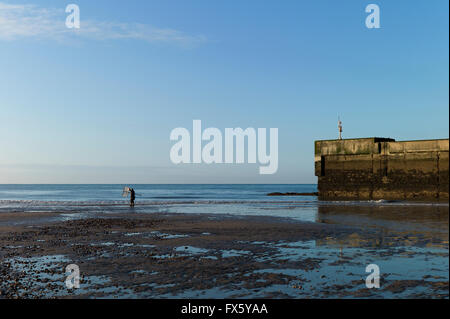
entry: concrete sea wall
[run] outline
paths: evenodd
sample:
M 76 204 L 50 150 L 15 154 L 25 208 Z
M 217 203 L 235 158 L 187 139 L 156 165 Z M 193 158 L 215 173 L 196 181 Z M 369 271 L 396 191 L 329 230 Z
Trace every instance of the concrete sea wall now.
M 448 201 L 449 195 L 449 139 L 410 141 L 397 141 L 387 138 L 361 138 L 363 139 L 324 140 L 315 142 L 315 173 L 318 178 L 319 199 L 391 199 Z

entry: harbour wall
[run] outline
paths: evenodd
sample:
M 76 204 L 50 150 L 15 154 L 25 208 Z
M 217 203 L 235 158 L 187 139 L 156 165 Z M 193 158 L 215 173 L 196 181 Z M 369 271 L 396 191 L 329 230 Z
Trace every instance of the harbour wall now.
M 424 140 L 416 141 L 395 141 L 394 139 L 373 137 L 369 138 L 315 141 L 315 174 L 318 178 L 318 184 L 319 198 L 324 200 L 343 199 L 371 199 L 445 201 L 449 200 L 449 139 Z

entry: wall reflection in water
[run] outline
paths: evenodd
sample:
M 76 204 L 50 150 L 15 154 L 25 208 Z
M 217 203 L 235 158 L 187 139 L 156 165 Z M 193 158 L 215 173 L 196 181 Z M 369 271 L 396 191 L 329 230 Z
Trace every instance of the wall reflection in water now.
M 331 224 L 359 229 L 349 235 L 325 238 L 317 241 L 317 245 L 333 245 L 352 247 L 379 247 L 402 246 L 435 247 L 448 248 L 449 230 L 449 206 L 445 204 L 435 205 L 430 204 L 382 205 L 346 205 L 342 203 L 338 205 L 323 205 L 319 204 L 316 222 Z

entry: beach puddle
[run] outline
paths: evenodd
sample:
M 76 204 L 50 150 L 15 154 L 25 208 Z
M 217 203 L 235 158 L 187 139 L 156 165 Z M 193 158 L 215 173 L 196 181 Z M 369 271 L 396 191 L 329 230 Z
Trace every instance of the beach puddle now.
M 151 237 L 152 236 L 155 236 L 162 239 L 172 239 L 183 238 L 190 237 L 189 235 L 183 234 L 172 234 L 164 233 L 157 231 L 152 231 L 154 232 L 150 232 Z
M 113 242 L 102 242 L 100 243 L 91 243 L 90 245 L 95 247 L 96 246 L 104 246 L 108 247 L 109 246 L 113 246 L 116 244 Z
M 181 247 L 176 247 L 175 246 L 174 251 L 186 254 L 198 255 L 199 254 L 205 254 L 209 252 L 209 250 L 207 249 L 190 246 L 179 246 Z
M 298 287 L 315 291 L 320 295 L 330 296 L 387 297 L 405 298 L 413 294 L 419 296 L 430 286 L 435 287 L 436 292 L 448 293 L 448 286 L 442 285 L 443 281 L 448 283 L 448 250 L 435 248 L 406 246 L 391 248 L 370 249 L 351 247 L 341 247 L 318 245 L 316 241 L 301 241 L 297 242 L 282 242 L 275 244 L 265 243 L 266 246 L 276 248 L 278 253 L 256 258 L 259 262 L 270 263 L 277 267 L 255 270 L 245 276 L 271 273 L 272 274 L 281 274 L 298 278 L 298 282 L 293 281 L 290 287 L 283 289 L 283 293 L 292 296 L 298 296 Z M 371 264 L 375 264 L 379 267 L 382 284 L 379 289 L 368 290 L 365 285 L 367 276 L 366 267 Z M 397 284 L 405 281 L 409 282 L 413 281 L 416 285 L 411 284 L 406 289 L 404 284 Z M 399 285 L 405 289 L 391 288 Z M 278 267 L 280 262 L 284 262 L 282 268 Z
M 9 264 L 11 271 L 20 273 L 20 278 L 13 283 L 17 287 L 16 292 L 24 296 L 38 296 L 42 298 L 57 297 L 76 295 L 78 296 L 86 294 L 115 294 L 120 295 L 125 293 L 132 294 L 132 290 L 119 287 L 112 284 L 111 279 L 107 276 L 97 276 L 93 275 L 89 276 L 80 275 L 80 287 L 71 289 L 67 288 L 65 281 L 70 273 L 66 273 L 66 266 L 71 263 L 70 259 L 64 255 L 47 255 L 49 256 L 29 257 L 17 257 L 6 260 L 4 263 Z M 8 279 L 3 277 L 4 283 L 8 283 Z
M 136 232 L 134 233 L 126 233 L 123 235 L 129 237 L 141 235 L 143 233 Z
M 251 252 L 249 251 L 241 250 L 237 250 L 231 249 L 233 250 L 221 250 L 222 258 L 237 257 L 243 256 L 251 254 Z

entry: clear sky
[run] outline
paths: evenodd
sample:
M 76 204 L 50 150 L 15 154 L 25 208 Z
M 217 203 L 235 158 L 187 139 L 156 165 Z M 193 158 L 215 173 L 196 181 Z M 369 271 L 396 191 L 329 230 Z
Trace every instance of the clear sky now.
M 419 1 L 303 0 L 282 1 L 240 0 L 95 0 L 0 0 L 0 183 L 315 183 L 313 145 L 314 140 L 336 138 L 338 113 L 343 121 L 344 137 L 391 137 L 398 140 L 413 139 L 447 138 L 449 130 L 449 25 L 447 0 Z M 168 153 L 174 143 L 169 140 L 170 131 L 178 126 L 192 130 L 193 119 L 201 119 L 204 127 L 279 128 L 279 169 L 275 175 L 258 175 L 258 165 L 194 164 L 173 165 Z M 81 29 L 77 31 L 65 28 L 65 5 L 76 3 L 81 9 Z M 381 29 L 367 29 L 365 6 L 377 3 L 381 11 Z

